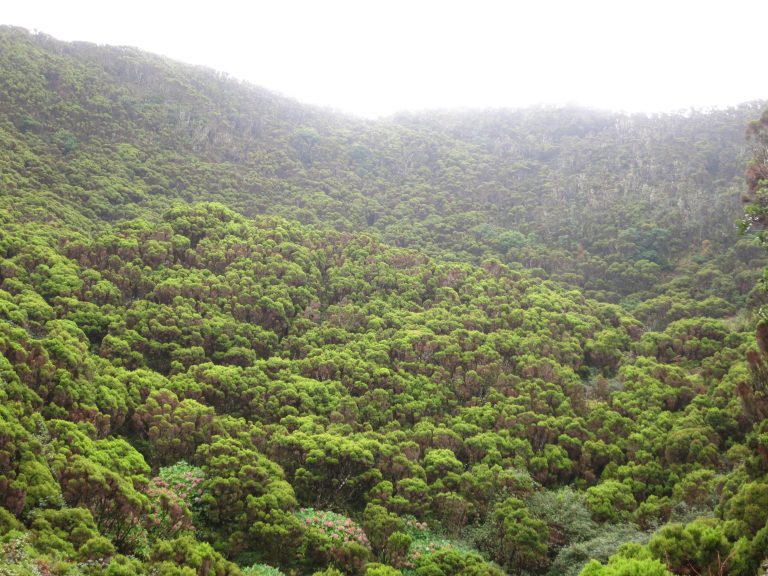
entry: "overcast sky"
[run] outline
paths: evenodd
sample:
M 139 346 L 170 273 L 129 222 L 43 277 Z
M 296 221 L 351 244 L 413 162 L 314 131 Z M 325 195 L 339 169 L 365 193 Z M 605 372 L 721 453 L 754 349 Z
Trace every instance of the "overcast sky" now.
M 768 17 L 768 1 L 594 0 L 535 1 L 329 0 L 220 0 L 213 2 L 142 0 L 123 2 L 72 0 L 9 0 L 0 9 L 0 22 L 42 31 L 60 39 L 134 46 L 190 63 L 206 65 L 302 101 L 372 118 L 408 109 L 441 108 L 517 107 L 538 104 L 576 103 L 601 108 L 648 112 L 733 105 L 748 100 L 768 98 L 767 54 L 763 29 Z

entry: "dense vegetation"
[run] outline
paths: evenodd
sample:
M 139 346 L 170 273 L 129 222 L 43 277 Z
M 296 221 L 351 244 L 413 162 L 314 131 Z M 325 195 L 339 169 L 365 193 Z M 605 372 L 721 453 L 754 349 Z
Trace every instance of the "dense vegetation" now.
M 407 117 L 369 123 L 310 109 L 216 75 L 131 50 L 62 43 L 14 29 L 0 29 L 0 481 L 0 574 L 220 575 L 339 574 L 377 576 L 612 575 L 725 574 L 754 576 L 768 548 L 768 330 L 750 310 L 763 299 L 756 287 L 764 262 L 760 246 L 734 232 L 747 152 L 742 133 L 758 107 L 652 118 L 557 110 Z M 752 126 L 756 156 L 748 171 L 749 213 L 742 227 L 754 232 L 765 219 L 766 116 Z
M 394 246 L 414 248 L 443 260 L 480 262 L 489 255 L 512 267 L 539 268 L 539 274 L 580 287 L 589 297 L 634 308 L 645 323 L 702 315 L 728 317 L 747 302 L 765 260 L 761 250 L 733 234 L 741 212 L 742 177 L 748 153 L 744 138 L 745 127 L 762 109 L 760 102 L 720 111 L 647 117 L 604 113 L 581 109 L 548 109 L 409 116 L 378 122 L 362 121 L 303 106 L 204 69 L 184 66 L 134 50 L 64 43 L 16 29 L 0 29 L 0 166 L 5 190 L 3 206 L 15 219 L 56 220 L 88 230 L 122 218 L 144 216 L 155 220 L 171 200 L 221 202 L 247 216 L 264 213 L 347 231 L 365 231 Z

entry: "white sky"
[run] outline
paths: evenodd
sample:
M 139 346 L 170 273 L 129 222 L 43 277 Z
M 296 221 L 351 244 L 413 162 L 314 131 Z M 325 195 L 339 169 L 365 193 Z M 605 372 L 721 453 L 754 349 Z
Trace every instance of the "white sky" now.
M 764 24 L 768 19 L 768 0 L 691 1 L 687 0 L 504 0 L 406 0 L 269 0 L 167 1 L 5 0 L 0 3 L 0 22 L 42 31 L 61 39 L 134 46 L 190 63 L 205 65 L 306 102 L 374 118 L 407 109 L 467 107 L 518 107 L 541 103 L 575 103 L 602 108 L 649 112 L 696 107 L 725 106 L 768 97 Z

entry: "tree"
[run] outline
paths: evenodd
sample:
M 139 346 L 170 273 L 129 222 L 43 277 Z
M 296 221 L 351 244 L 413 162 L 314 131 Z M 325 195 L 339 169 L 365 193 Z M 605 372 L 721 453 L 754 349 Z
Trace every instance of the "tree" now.
M 209 527 L 219 535 L 218 545 L 233 553 L 253 548 L 263 553 L 270 559 L 276 561 L 283 560 L 293 552 L 287 544 L 294 541 L 298 534 L 298 522 L 292 512 L 296 504 L 293 488 L 283 479 L 282 469 L 261 454 L 250 444 L 230 438 L 217 438 L 210 444 L 203 444 L 197 450 L 195 458 L 205 472 L 206 478 L 201 485 L 203 492 L 201 499 L 203 510 L 202 515 Z
M 135 489 L 131 482 L 122 475 L 114 472 L 102 465 L 75 454 L 58 473 L 58 479 L 62 489 L 62 495 L 69 506 L 75 507 L 82 506 L 91 511 L 100 533 L 108 536 L 120 552 L 131 552 L 143 536 L 142 521 L 149 509 L 148 498 Z
M 414 573 L 418 576 L 501 576 L 505 573 L 497 566 L 484 560 L 478 553 L 464 552 L 451 548 L 446 548 L 431 554 L 424 554 L 416 560 Z
M 384 507 L 373 504 L 368 504 L 364 510 L 362 525 L 368 537 L 374 552 L 384 557 L 389 549 L 388 546 L 390 539 L 393 535 L 403 533 L 405 529 L 405 523 L 400 517 L 387 511 Z
M 170 540 L 160 540 L 153 547 L 150 553 L 149 565 L 153 573 L 177 576 L 193 575 L 198 576 L 238 576 L 242 574 L 238 566 L 228 561 L 207 543 L 197 541 L 191 536 L 185 536 Z
M 684 526 L 680 524 L 670 524 L 665 526 L 651 538 L 648 547 L 654 556 L 666 564 L 669 570 L 675 573 L 686 573 L 719 575 L 726 571 L 730 563 L 730 545 L 721 528 L 713 522 L 704 520 L 698 520 Z
M 626 484 L 613 480 L 608 480 L 588 489 L 586 495 L 587 503 L 595 520 L 601 522 L 609 521 L 614 522 L 629 519 L 631 513 L 637 505 L 631 490 Z
M 532 517 L 521 500 L 514 498 L 508 498 L 495 506 L 488 519 L 487 533 L 479 544 L 488 551 L 492 558 L 500 564 L 510 570 L 535 570 L 544 566 L 546 561 L 548 549 L 547 545 L 548 537 L 547 525 L 542 521 Z
M 612 558 L 607 565 L 602 565 L 598 562 L 593 560 L 583 569 L 580 576 L 672 576 L 671 572 L 667 570 L 663 564 L 657 560 L 647 559 L 629 559 L 617 557 L 619 558 Z
M 742 223 L 742 231 L 758 229 L 758 236 L 765 245 L 766 239 L 761 227 L 765 225 L 768 212 L 768 110 L 765 110 L 760 118 L 750 123 L 747 135 L 751 138 L 753 145 L 753 156 L 746 173 L 747 194 L 743 199 L 750 204 L 745 209 L 746 215 Z
M 181 459 L 191 458 L 199 445 L 208 442 L 218 430 L 215 420 L 215 410 L 189 398 L 179 401 L 178 397 L 171 391 L 163 389 L 152 392 L 143 404 L 136 409 L 133 418 L 134 425 L 141 436 L 151 444 L 150 460 L 156 465 L 169 465 Z

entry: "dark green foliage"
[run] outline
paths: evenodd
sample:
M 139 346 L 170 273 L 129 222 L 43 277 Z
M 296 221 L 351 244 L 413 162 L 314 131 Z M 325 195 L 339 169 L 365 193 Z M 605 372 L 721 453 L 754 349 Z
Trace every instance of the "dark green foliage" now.
M 533 517 L 524 505 L 522 501 L 516 498 L 508 498 L 495 506 L 488 518 L 489 526 L 482 539 L 478 544 L 480 548 L 487 551 L 494 560 L 509 570 L 536 570 L 542 568 L 546 563 L 548 549 L 547 542 L 548 535 L 547 526 L 544 522 Z
M 684 526 L 679 524 L 670 524 L 664 527 L 650 539 L 648 547 L 653 555 L 666 563 L 670 570 L 676 573 L 690 572 L 704 574 L 720 574 L 729 565 L 730 545 L 721 528 L 713 521 L 698 520 Z
M 149 560 L 152 572 L 163 575 L 174 576 L 184 576 L 194 574 L 198 576 L 238 576 L 242 573 L 237 566 L 227 561 L 208 544 L 199 542 L 191 537 L 183 537 L 174 540 L 158 542 L 151 550 Z
M 206 474 L 206 478 L 201 485 L 203 492 L 201 499 L 203 521 L 216 534 L 223 539 L 220 544 L 233 554 L 254 546 L 273 560 L 280 560 L 288 551 L 284 547 L 295 535 L 298 530 L 298 522 L 292 514 L 295 499 L 292 487 L 284 480 L 281 468 L 263 456 L 248 442 L 222 438 L 199 447 L 195 456 Z
M 486 561 L 476 553 L 468 553 L 453 549 L 445 549 L 438 552 L 420 557 L 415 566 L 414 573 L 418 576 L 468 576 L 472 575 L 483 576 L 500 576 L 505 573 L 497 566 Z
M 666 569 L 665 565 L 659 561 L 654 559 L 640 558 L 642 559 L 617 557 L 611 560 L 604 566 L 593 560 L 581 573 L 581 576 L 671 576 L 673 573 Z
M 384 507 L 373 504 L 368 504 L 363 514 L 363 520 L 362 525 L 368 537 L 374 552 L 382 556 L 390 551 L 390 541 L 395 534 L 402 534 L 405 529 L 405 522 L 398 516 L 387 511 Z M 397 548 L 397 538 L 393 543 Z

